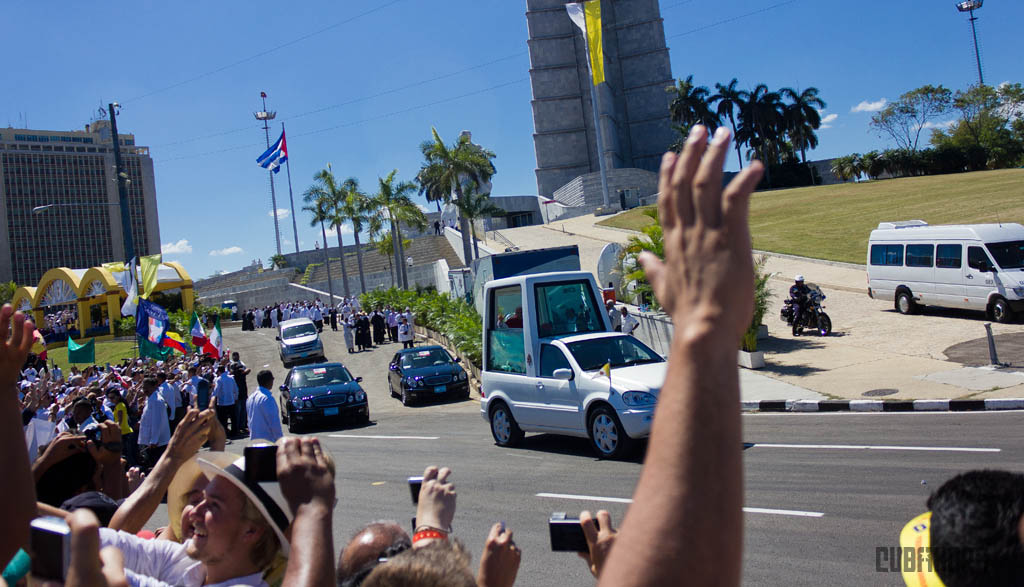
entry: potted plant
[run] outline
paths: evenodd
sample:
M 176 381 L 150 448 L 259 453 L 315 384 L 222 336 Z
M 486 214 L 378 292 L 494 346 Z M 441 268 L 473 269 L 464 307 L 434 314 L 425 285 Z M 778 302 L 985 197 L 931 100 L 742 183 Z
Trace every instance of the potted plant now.
M 762 320 L 767 311 L 769 302 L 772 295 L 768 282 L 771 275 L 765 271 L 764 267 L 767 261 L 767 256 L 761 255 L 754 260 L 754 310 L 750 326 L 744 334 L 738 360 L 741 366 L 752 369 L 757 369 L 765 366 L 763 351 L 757 351 L 757 344 L 758 336 L 762 326 Z

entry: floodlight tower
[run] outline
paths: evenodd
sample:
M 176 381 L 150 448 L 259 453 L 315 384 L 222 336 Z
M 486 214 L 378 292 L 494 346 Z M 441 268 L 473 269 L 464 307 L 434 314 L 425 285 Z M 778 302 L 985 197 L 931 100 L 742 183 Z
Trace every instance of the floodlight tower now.
M 278 256 L 282 254 L 275 190 L 273 178 L 274 173 L 271 169 L 268 173 L 270 182 L 272 201 L 272 213 L 274 222 L 276 246 L 276 252 Z M 262 121 L 266 139 L 267 146 L 268 150 L 270 146 L 269 139 L 269 127 L 268 122 L 276 117 L 276 111 L 268 111 L 266 107 L 266 93 L 261 91 L 261 96 L 263 107 L 262 111 L 254 112 L 254 116 L 258 121 Z
M 971 24 L 974 47 L 979 80 L 979 85 L 984 85 L 982 69 L 976 31 L 975 22 L 977 18 L 974 14 L 974 10 L 981 8 L 984 0 L 965 0 L 955 4 L 959 12 L 968 12 L 970 16 L 969 20 Z

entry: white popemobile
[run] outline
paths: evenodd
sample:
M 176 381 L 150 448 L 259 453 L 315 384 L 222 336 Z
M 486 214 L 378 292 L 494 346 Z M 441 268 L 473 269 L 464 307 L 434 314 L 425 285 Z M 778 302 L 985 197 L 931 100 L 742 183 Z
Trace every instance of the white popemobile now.
M 664 358 L 632 336 L 612 332 L 592 274 L 578 271 L 534 274 L 494 280 L 485 284 L 481 415 L 489 422 L 493 437 L 499 446 L 513 446 L 523 439 L 524 432 L 542 432 L 589 438 L 595 451 L 603 458 L 619 458 L 629 453 L 635 439 L 649 436 L 657 398 L 664 380 L 667 365 Z

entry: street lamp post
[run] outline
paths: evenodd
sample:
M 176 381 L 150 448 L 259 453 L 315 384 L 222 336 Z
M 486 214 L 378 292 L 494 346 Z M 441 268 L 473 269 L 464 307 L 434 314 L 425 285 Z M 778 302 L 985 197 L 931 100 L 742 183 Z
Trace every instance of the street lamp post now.
M 112 140 L 115 165 L 115 173 L 118 189 L 122 225 L 125 261 L 130 261 L 135 257 L 134 244 L 126 183 L 128 183 L 127 174 L 123 171 L 115 113 L 120 104 L 116 102 L 108 104 L 108 111 L 111 123 Z
M 971 24 L 973 43 L 975 52 L 978 76 L 979 81 L 979 85 L 984 85 L 983 75 L 975 24 L 977 18 L 974 14 L 974 10 L 981 8 L 984 0 L 965 0 L 955 4 L 959 12 L 968 12 L 970 15 L 969 21 Z

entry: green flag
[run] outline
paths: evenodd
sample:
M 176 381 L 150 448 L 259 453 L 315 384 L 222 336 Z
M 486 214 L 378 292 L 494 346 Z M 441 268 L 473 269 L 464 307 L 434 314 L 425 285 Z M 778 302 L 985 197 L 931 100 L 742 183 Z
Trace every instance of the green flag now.
M 146 337 L 137 336 L 139 351 L 139 356 L 144 358 L 148 357 L 158 360 L 167 360 L 172 355 L 173 351 L 171 348 L 158 345 L 151 342 Z
M 87 342 L 83 344 L 77 343 L 68 337 L 68 362 L 75 364 L 90 364 L 95 363 L 95 339 L 91 339 Z

